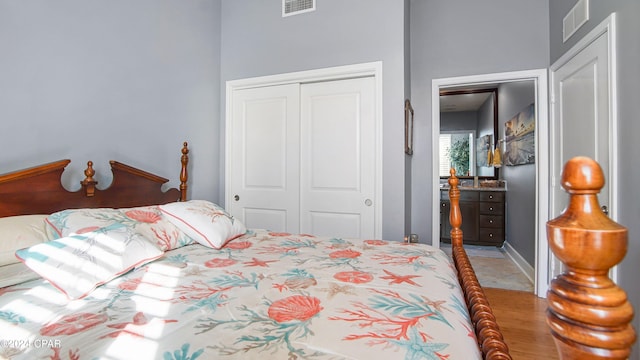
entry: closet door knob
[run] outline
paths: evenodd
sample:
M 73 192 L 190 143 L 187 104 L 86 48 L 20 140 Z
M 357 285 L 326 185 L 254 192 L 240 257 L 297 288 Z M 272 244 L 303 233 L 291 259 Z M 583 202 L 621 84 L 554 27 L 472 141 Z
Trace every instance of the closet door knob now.
M 235 194 L 237 195 L 234 195 L 234 199 L 235 201 L 239 201 L 240 198 L 239 195 Z
M 365 202 L 364 202 L 366 206 L 371 206 L 373 202 L 372 201 L 371 199 L 366 199 Z

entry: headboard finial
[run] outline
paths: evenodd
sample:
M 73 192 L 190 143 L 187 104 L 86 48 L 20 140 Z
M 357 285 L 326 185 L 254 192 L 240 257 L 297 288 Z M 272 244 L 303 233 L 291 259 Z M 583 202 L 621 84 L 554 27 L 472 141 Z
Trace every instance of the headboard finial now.
M 84 172 L 85 178 L 81 183 L 83 189 L 87 197 L 92 197 L 95 195 L 95 191 L 97 183 L 93 177 L 95 175 L 95 171 L 93 168 L 93 164 L 92 160 L 87 162 L 87 167 Z
M 547 314 L 547 322 L 551 328 L 561 359 L 627 359 L 636 337 L 635 332 L 630 324 L 633 318 L 633 309 L 627 299 L 626 293 L 608 277 L 610 269 L 622 260 L 627 250 L 627 229 L 611 220 L 600 209 L 597 194 L 604 185 L 604 175 L 598 164 L 590 158 L 577 157 L 568 161 L 563 170 L 562 185 L 570 195 L 569 204 L 560 216 L 547 222 L 547 233 L 552 251 L 566 265 L 566 270 L 552 281 L 547 295 L 549 306 Z

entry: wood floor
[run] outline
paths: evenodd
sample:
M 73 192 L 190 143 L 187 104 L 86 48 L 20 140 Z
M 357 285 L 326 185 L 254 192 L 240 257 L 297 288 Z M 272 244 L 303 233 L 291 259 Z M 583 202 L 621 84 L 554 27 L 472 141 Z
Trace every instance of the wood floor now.
M 540 298 L 528 292 L 488 288 L 483 288 L 487 297 L 514 360 L 536 360 L 541 359 L 550 360 L 559 359 L 554 342 L 546 323 L 546 299 Z

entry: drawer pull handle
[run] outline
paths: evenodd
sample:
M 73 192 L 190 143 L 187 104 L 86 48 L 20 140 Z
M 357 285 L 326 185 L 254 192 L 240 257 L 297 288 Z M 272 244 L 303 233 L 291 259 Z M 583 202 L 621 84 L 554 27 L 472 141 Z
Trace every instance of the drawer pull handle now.
M 490 232 L 489 237 L 492 238 L 493 236 L 492 232 L 491 234 Z
M 489 199 L 493 199 L 493 195 L 489 195 Z
M 492 211 L 493 211 L 493 207 L 490 207 L 489 210 Z
M 493 220 L 489 220 L 489 223 L 492 224 L 493 222 Z

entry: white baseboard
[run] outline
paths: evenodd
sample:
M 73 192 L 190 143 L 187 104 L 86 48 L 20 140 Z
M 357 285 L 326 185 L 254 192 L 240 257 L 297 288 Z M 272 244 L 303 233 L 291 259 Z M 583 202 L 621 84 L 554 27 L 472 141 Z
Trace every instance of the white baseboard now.
M 506 254 L 532 283 L 535 283 L 535 269 L 507 242 L 505 242 L 503 248 Z

